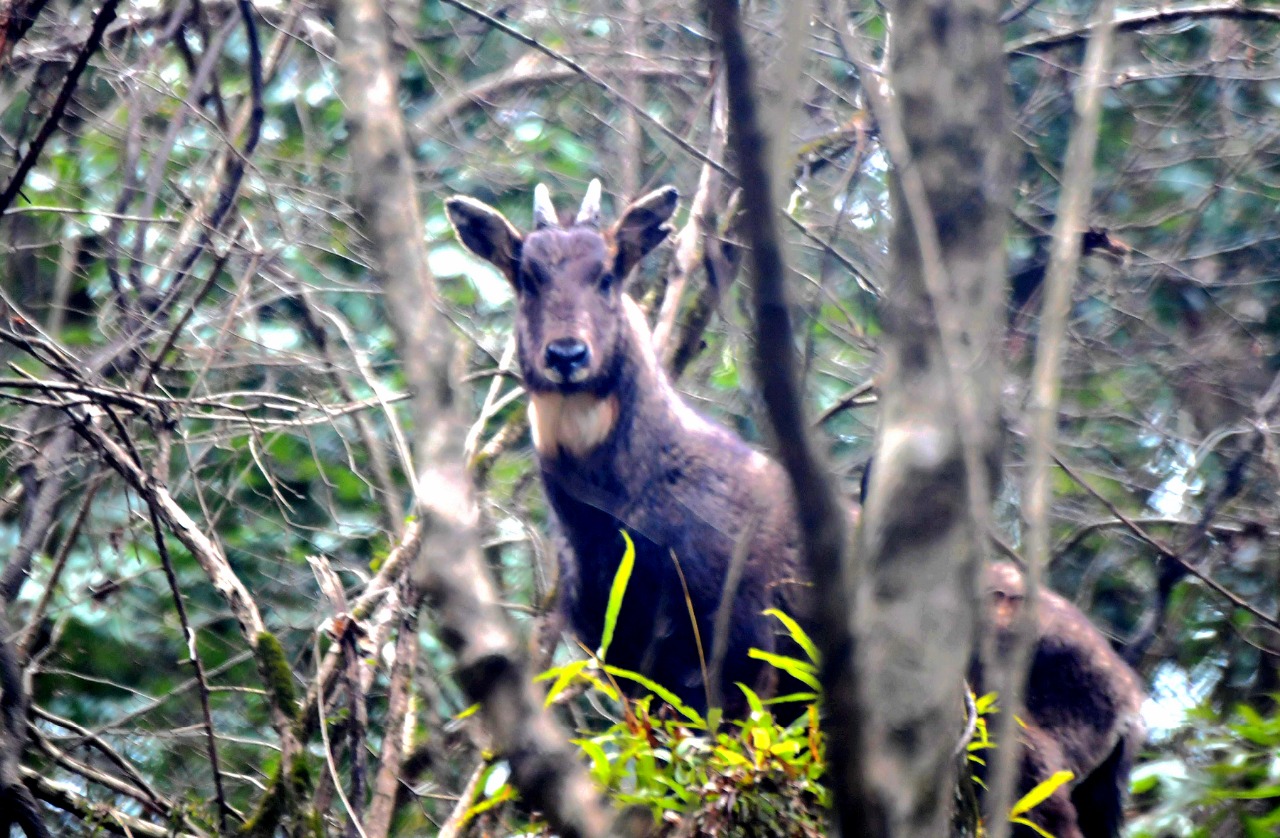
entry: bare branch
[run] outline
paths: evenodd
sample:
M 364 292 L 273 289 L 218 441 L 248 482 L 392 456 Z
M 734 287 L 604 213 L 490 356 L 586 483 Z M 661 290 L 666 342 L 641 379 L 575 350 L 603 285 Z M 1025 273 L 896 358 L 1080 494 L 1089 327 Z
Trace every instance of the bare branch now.
M 8 64 L 8 59 L 15 45 L 29 30 L 42 10 L 47 4 L 49 0 L 4 0 L 0 5 L 0 69 Z
M 832 480 L 813 443 L 810 423 L 805 416 L 787 286 L 789 276 L 778 226 L 769 143 L 781 141 L 768 135 L 759 115 L 753 71 L 736 0 L 709 0 L 710 23 L 723 55 L 730 123 L 730 138 L 739 163 L 739 182 L 743 190 L 744 231 L 751 248 L 754 317 L 757 340 L 753 363 L 767 409 L 779 457 L 789 476 L 796 497 L 804 552 L 810 577 L 823 583 L 815 586 L 819 645 L 823 654 L 823 680 L 828 711 L 827 732 L 837 820 L 843 833 L 876 832 L 867 827 L 866 790 L 856 761 L 864 738 L 853 677 L 854 639 L 850 632 L 855 583 L 848 548 L 846 513 L 837 500 Z
M 164 535 L 156 505 L 148 501 L 148 512 L 157 549 L 173 599 L 187 649 L 187 660 L 191 664 L 198 690 L 215 793 L 219 828 L 225 833 L 228 827 L 227 818 L 228 806 L 219 761 L 216 737 L 209 700 L 209 688 L 205 676 L 204 667 L 198 652 L 196 635 L 188 617 L 185 603 Z
M 1234 606 L 1245 611 L 1263 623 L 1280 631 L 1280 619 L 1257 608 L 1226 588 L 1159 539 L 1149 533 L 1134 519 L 1126 515 L 1111 501 L 1094 487 L 1075 469 L 1055 455 L 1052 460 L 1079 485 L 1108 509 L 1125 528 L 1142 541 L 1155 549 L 1162 560 L 1177 562 L 1185 572 L 1199 580 Z
M 1236 0 L 1212 0 L 1211 2 L 1189 3 L 1184 5 L 1162 4 L 1123 11 L 1115 15 L 1113 21 L 1115 28 L 1126 31 L 1157 23 L 1172 23 L 1187 19 L 1225 17 L 1245 20 L 1280 21 L 1280 8 L 1257 5 Z M 1096 16 L 1090 23 L 1084 26 L 1047 33 L 1036 33 L 1005 45 L 1004 50 L 1011 55 L 1040 53 L 1049 49 L 1089 38 L 1101 24 Z
M 356 170 L 356 203 L 379 259 L 377 272 L 388 301 L 388 314 L 399 338 L 405 375 L 415 391 L 414 409 L 418 435 L 414 453 L 421 471 L 415 476 L 416 505 L 427 526 L 413 577 L 435 606 L 445 641 L 458 658 L 458 678 L 469 699 L 481 703 L 480 716 L 498 751 L 511 762 L 513 782 L 531 806 L 544 812 L 557 831 L 566 836 L 604 835 L 611 821 L 582 769 L 536 695 L 519 648 L 497 605 L 481 556 L 475 530 L 477 511 L 463 457 L 466 429 L 460 396 L 452 379 L 454 346 L 426 260 L 417 201 L 380 5 L 372 0 L 341 3 L 339 19 L 340 55 L 355 157 L 363 162 Z
M 1099 2 L 1074 102 L 1076 123 L 1070 134 L 1044 294 L 1028 408 L 1030 423 L 1025 484 L 1022 509 L 1026 527 L 1025 598 L 1013 631 L 1013 642 L 1001 650 L 1001 666 L 984 666 L 984 671 L 996 674 L 994 688 L 1006 708 L 1021 708 L 1037 612 L 1036 598 L 1041 574 L 1050 560 L 1050 511 L 1052 496 L 1049 480 L 1049 460 L 1056 442 L 1064 338 L 1092 195 L 1093 163 L 1098 141 L 1101 95 L 1112 52 L 1114 0 Z M 987 780 L 986 821 L 991 838 L 1004 838 L 1012 829 L 1005 814 L 1012 806 L 1020 749 L 1006 746 L 996 750 Z M 997 743 L 1015 743 L 1018 734 L 1012 711 L 995 719 L 994 738 Z
M 394 659 L 388 679 L 388 705 L 384 727 L 383 747 L 373 787 L 373 794 L 365 826 L 369 838 L 384 838 L 388 834 L 394 813 L 403 760 L 411 740 L 413 717 L 411 712 L 412 678 L 418 655 L 417 624 L 420 602 L 418 598 L 412 595 L 402 604 L 402 614 L 397 636 Z
M 727 172 L 722 165 L 712 160 L 699 149 L 651 114 L 640 104 L 633 101 L 612 85 L 571 58 L 524 34 L 502 21 L 460 0 L 442 0 L 447 4 L 476 18 L 506 35 L 544 54 L 574 71 L 608 93 L 642 121 L 686 153 L 720 170 Z
M 125 836 L 143 836 L 147 838 L 203 838 L 198 834 L 187 832 L 175 832 L 170 826 L 153 824 L 119 810 L 85 798 L 77 791 L 66 785 L 47 779 L 34 770 L 22 767 L 22 780 L 35 796 L 51 805 L 113 834 Z
M 218 544 L 203 532 L 171 495 L 163 482 L 143 469 L 136 457 L 127 452 L 99 426 L 92 416 L 95 408 L 87 411 L 82 407 L 71 407 L 67 412 L 74 428 L 132 488 L 140 494 L 156 515 L 188 550 L 226 601 L 237 621 L 246 642 L 254 651 L 265 652 L 261 647 L 264 641 L 277 642 L 267 632 L 256 602 L 230 565 Z M 281 777 L 289 777 L 288 769 L 299 748 L 293 728 L 293 708 L 281 705 L 277 689 L 268 689 L 271 720 L 280 741 L 282 759 Z M 268 670 L 264 657 L 259 655 L 259 668 L 270 687 L 274 673 Z
M 670 367 L 677 347 L 671 338 L 688 279 L 703 260 L 709 237 L 714 235 L 712 228 L 712 196 L 719 186 L 716 170 L 710 164 L 703 164 L 691 203 L 687 220 L 674 239 L 674 253 L 668 273 L 665 290 L 653 332 L 653 343 L 664 366 Z M 727 112 L 725 100 L 717 84 L 711 107 L 712 134 L 707 156 L 716 160 L 722 159 L 727 137 Z M 707 274 L 708 290 L 719 289 L 712 274 Z
M 105 0 L 95 17 L 90 33 L 75 62 L 68 72 L 61 89 L 49 113 L 27 151 L 16 167 L 9 182 L 0 194 L 0 216 L 3 216 L 20 191 L 28 173 L 35 165 L 45 146 L 57 128 L 81 76 L 87 67 L 89 60 L 98 49 L 107 26 L 115 18 L 120 0 Z

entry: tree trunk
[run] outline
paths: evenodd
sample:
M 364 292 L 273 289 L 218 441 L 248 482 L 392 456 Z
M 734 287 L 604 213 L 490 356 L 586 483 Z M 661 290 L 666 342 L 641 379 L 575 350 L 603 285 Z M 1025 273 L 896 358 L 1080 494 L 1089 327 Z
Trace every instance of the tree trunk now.
M 891 7 L 891 101 L 871 97 L 894 165 L 890 282 L 886 284 L 882 416 L 858 552 L 863 575 L 858 601 L 859 684 L 866 727 L 862 767 L 876 810 L 867 826 L 882 836 L 938 836 L 949 832 L 962 725 L 964 678 L 978 623 L 977 579 L 1000 444 L 1000 317 L 1004 295 L 1004 238 L 1010 197 L 1004 57 L 996 22 L 997 4 L 988 0 L 903 0 Z M 866 89 L 877 85 L 863 70 Z

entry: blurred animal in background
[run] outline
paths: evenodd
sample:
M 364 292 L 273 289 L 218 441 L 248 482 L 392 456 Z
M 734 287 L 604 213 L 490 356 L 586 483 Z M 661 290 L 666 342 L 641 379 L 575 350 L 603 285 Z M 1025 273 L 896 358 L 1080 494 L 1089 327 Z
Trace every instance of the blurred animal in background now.
M 1079 608 L 1050 590 L 1038 591 L 1028 674 L 1022 707 L 1016 709 L 1020 719 L 1020 791 L 1024 793 L 1059 770 L 1072 771 L 1075 779 L 1031 812 L 1030 819 L 1058 838 L 1111 838 L 1120 834 L 1130 769 L 1146 735 L 1139 712 L 1145 696 L 1138 677 Z M 1022 571 L 1010 562 L 995 562 L 985 570 L 989 629 L 986 667 L 1001 665 L 1014 639 L 1014 626 L 1026 599 L 1026 586 Z M 971 668 L 971 685 L 981 695 L 993 680 L 976 655 Z M 1035 834 L 1021 827 L 1018 836 Z

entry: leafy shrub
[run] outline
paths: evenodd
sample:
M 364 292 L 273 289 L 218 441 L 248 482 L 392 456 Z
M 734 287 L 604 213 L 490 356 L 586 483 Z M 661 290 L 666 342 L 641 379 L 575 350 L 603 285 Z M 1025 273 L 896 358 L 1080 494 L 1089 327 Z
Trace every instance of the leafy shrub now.
M 1280 833 L 1280 711 L 1264 715 L 1249 705 L 1238 705 L 1226 719 L 1207 706 L 1190 713 L 1185 737 L 1169 749 L 1161 749 L 1169 756 L 1139 767 L 1134 773 L 1132 786 L 1135 802 L 1144 813 L 1135 819 L 1128 833 L 1131 838 L 1198 838 L 1202 836 L 1242 836 L 1246 838 L 1270 838 Z
M 590 693 L 596 704 L 614 710 L 615 721 L 601 731 L 572 740 L 582 751 L 592 777 L 617 805 L 649 813 L 655 825 L 654 835 L 673 838 L 774 836 L 809 838 L 826 835 L 830 790 L 824 785 L 825 747 L 818 714 L 821 692 L 818 651 L 797 621 L 774 608 L 764 612 L 778 620 L 807 658 L 803 659 L 752 650 L 751 655 L 787 673 L 812 691 L 763 700 L 745 685 L 739 684 L 751 710 L 746 719 L 722 722 L 720 710 L 714 708 L 705 716 L 644 675 L 607 664 L 607 656 L 635 559 L 634 546 L 624 530 L 626 548 L 611 588 L 600 648 L 586 658 L 555 666 L 537 677 L 551 683 L 546 700 L 549 705 L 580 691 Z M 482 778 L 467 818 L 516 817 L 503 805 L 516 798 L 504 762 L 491 765 Z M 1069 772 L 1059 772 L 1016 801 L 1009 819 L 1053 838 L 1027 819 L 1027 813 L 1073 777 Z M 974 700 L 977 718 L 967 757 L 977 765 L 983 764 L 982 752 L 996 746 L 989 736 L 987 716 L 998 711 L 993 693 Z M 537 815 L 505 824 L 505 834 L 551 835 Z M 772 710 L 776 705 L 804 703 L 807 710 L 787 725 L 778 721 Z M 619 681 L 635 683 L 649 693 L 639 698 L 628 698 Z
M 1045 838 L 1057 838 L 1029 818 L 1032 811 L 1051 796 L 1058 788 L 1074 779 L 1074 773 L 1065 770 L 1056 772 L 1038 784 L 1017 800 L 1010 809 L 1009 818 L 1011 823 L 1029 828 Z M 977 698 L 970 693 L 971 705 L 974 716 L 974 732 L 967 747 L 967 758 L 972 765 L 982 768 L 986 765 L 983 753 L 998 746 L 990 736 L 989 716 L 999 712 L 996 693 L 989 693 Z M 976 774 L 971 777 L 974 783 L 985 788 L 982 778 Z M 979 821 L 977 831 L 978 836 L 986 835 L 985 826 Z M 1020 719 L 1015 718 L 1016 724 L 1024 724 Z
M 751 711 L 746 719 L 722 724 L 720 710 L 712 709 L 705 717 L 659 684 L 641 674 L 610 665 L 606 658 L 634 563 L 634 546 L 624 531 L 626 548 L 611 590 L 600 648 L 587 659 L 572 661 L 545 671 L 538 679 L 551 682 L 547 703 L 564 699 L 575 690 L 587 690 L 598 703 L 617 710 L 616 721 L 603 730 L 573 740 L 588 761 L 592 777 L 616 803 L 651 813 L 658 836 L 749 836 L 762 834 L 803 838 L 825 834 L 825 812 L 830 794 L 820 781 L 826 764 L 816 705 L 819 685 L 816 648 L 797 623 L 785 614 L 770 610 L 806 653 L 808 660 L 753 651 L 754 656 L 783 670 L 814 690 L 764 701 L 746 686 L 740 684 Z M 487 777 L 469 816 L 482 817 L 514 796 L 500 767 L 495 780 Z M 796 701 L 808 704 L 807 711 L 789 725 L 778 722 L 771 708 Z M 550 834 L 536 818 L 515 827 L 533 835 Z M 632 682 L 650 694 L 636 699 L 627 698 L 619 682 Z

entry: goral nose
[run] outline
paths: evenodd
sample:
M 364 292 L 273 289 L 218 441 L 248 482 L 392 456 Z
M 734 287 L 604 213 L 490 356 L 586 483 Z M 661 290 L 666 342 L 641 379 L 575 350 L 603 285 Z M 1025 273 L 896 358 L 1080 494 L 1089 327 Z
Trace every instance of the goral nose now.
M 545 362 L 550 369 L 556 372 L 566 381 L 573 381 L 576 373 L 584 369 L 588 365 L 590 358 L 590 351 L 588 346 L 581 340 L 577 338 L 560 338 L 550 342 L 545 348 Z

